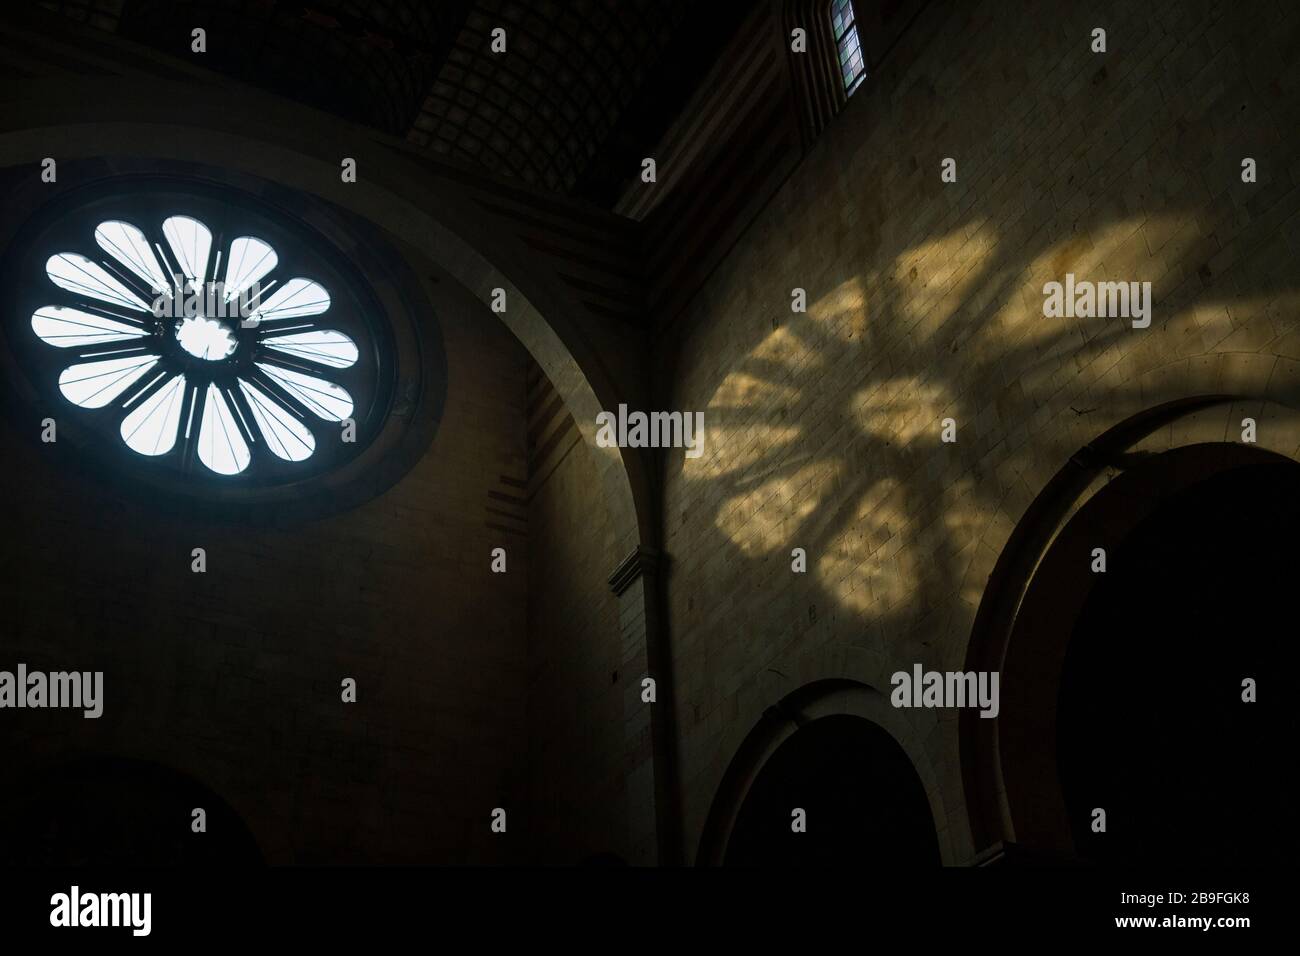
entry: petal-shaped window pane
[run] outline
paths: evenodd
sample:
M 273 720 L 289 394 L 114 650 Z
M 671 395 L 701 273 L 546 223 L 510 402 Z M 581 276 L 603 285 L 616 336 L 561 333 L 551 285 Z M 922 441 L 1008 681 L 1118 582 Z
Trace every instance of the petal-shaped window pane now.
M 218 474 L 231 475 L 241 472 L 249 465 L 250 452 L 226 399 L 214 384 L 209 384 L 199 433 L 198 456 L 205 465 Z
M 95 237 L 98 245 L 125 267 L 150 285 L 156 295 L 170 292 L 171 284 L 159 264 L 155 254 L 143 232 L 132 224 L 115 220 L 101 223 L 95 230 Z
M 336 368 L 347 368 L 356 363 L 359 354 L 356 346 L 349 337 L 335 330 L 320 329 L 267 338 L 262 341 L 266 346 L 304 359 Z
M 46 265 L 47 275 L 58 286 L 72 292 L 103 302 L 139 311 L 149 311 L 149 305 L 128 289 L 99 265 L 77 253 L 59 253 L 49 258 Z
M 239 384 L 252 410 L 253 414 L 270 450 L 279 457 L 289 461 L 301 461 L 313 455 L 315 445 L 313 435 L 303 423 L 249 382 L 240 379 Z
M 61 373 L 59 380 L 60 390 L 69 401 L 86 408 L 100 408 L 111 402 L 158 362 L 158 355 L 133 355 L 122 357 L 73 365 Z
M 197 284 L 206 281 L 212 238 L 210 230 L 201 222 L 186 216 L 173 216 L 164 221 L 163 232 L 173 255 L 185 276 Z
M 140 327 L 77 309 L 55 306 L 47 306 L 39 309 L 32 315 L 32 327 L 36 334 L 49 345 L 63 347 L 85 346 L 143 337 L 145 333 Z
M 246 236 L 237 238 L 232 242 L 226 268 L 224 283 L 224 293 L 227 300 L 231 299 L 268 274 L 277 265 L 278 259 L 273 247 L 258 239 Z
M 185 375 L 177 375 L 143 402 L 123 420 L 120 430 L 123 439 L 130 448 L 143 455 L 154 456 L 165 454 L 174 447 L 184 404 L 185 388 Z
M 271 321 L 315 315 L 323 313 L 329 308 L 330 298 L 326 290 L 316 282 L 302 278 L 293 278 L 277 289 L 258 307 L 253 317 L 262 320 Z
M 353 408 L 353 403 L 347 391 L 341 387 L 317 377 L 263 363 L 256 363 L 260 369 L 314 413 L 325 420 L 338 421 L 351 416 Z

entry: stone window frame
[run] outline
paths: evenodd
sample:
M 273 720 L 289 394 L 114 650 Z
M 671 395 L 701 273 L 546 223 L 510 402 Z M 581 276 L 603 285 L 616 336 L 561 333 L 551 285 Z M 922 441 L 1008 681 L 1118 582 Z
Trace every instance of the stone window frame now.
M 354 274 L 359 287 L 371 292 L 391 375 L 365 411 L 356 408 L 357 441 L 337 456 L 319 458 L 317 467 L 292 473 L 293 468 L 261 483 L 233 481 L 220 475 L 141 467 L 141 458 L 114 434 L 111 441 L 76 415 L 49 380 L 48 371 L 23 360 L 40 348 L 57 353 L 33 336 L 30 321 L 32 290 L 18 280 L 30 264 L 23 241 L 5 242 L 11 252 L 0 264 L 9 319 L 0 330 L 0 368 L 7 371 L 0 407 L 30 435 L 30 423 L 55 418 L 59 441 L 40 446 L 64 467 L 162 510 L 242 523 L 293 523 L 352 508 L 383 492 L 414 466 L 431 444 L 446 401 L 446 360 L 435 308 L 441 286 L 422 280 L 384 234 L 353 214 L 306 194 L 236 171 L 196 163 L 116 158 L 61 163 L 58 187 L 16 188 L 13 202 L 0 217 L 0 233 L 12 240 L 41 224 L 55 203 L 78 204 L 77 193 L 108 193 L 134 179 L 169 178 L 186 185 L 242 192 L 316 234 L 342 271 Z M 339 287 L 337 280 L 329 286 L 332 295 Z

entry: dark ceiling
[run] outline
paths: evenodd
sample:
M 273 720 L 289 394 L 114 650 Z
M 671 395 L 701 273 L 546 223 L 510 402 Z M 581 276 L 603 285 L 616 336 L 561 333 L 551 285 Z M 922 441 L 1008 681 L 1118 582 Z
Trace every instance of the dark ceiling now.
M 469 0 L 433 4 L 395 0 L 359 3 L 352 0 L 318 0 L 310 4 L 260 0 L 125 0 L 117 32 L 129 38 L 182 58 L 191 59 L 191 30 L 201 26 L 207 31 L 207 51 L 199 60 L 204 66 L 394 135 L 404 135 L 416 117 L 423 99 L 465 18 Z
M 203 66 L 404 139 L 414 145 L 538 187 L 612 206 L 713 63 L 755 0 L 451 0 L 313 0 L 309 4 L 279 0 L 42 0 L 41 7 L 190 60 L 191 30 L 200 25 L 208 32 Z M 506 30 L 507 54 L 491 52 L 491 31 L 498 26 Z

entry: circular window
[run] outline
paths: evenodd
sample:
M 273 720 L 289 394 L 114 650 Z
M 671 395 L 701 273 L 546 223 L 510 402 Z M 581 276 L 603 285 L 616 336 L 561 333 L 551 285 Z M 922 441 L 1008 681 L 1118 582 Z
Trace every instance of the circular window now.
M 19 232 L 5 266 L 10 318 L 5 329 L 17 367 L 47 416 L 55 420 L 60 445 L 69 440 L 143 476 L 155 487 L 216 500 L 266 500 L 265 491 L 304 490 L 303 481 L 341 470 L 384 433 L 394 406 L 407 418 L 423 390 L 421 348 L 409 305 L 419 294 L 393 280 L 395 255 L 363 228 L 349 234 L 328 206 L 275 188 L 274 198 L 212 182 L 135 178 L 71 190 L 41 207 Z M 380 277 L 379 294 L 366 274 Z M 405 441 L 388 435 L 387 447 Z
M 338 456 L 355 432 L 354 409 L 373 405 L 380 357 L 363 297 L 288 223 L 273 224 L 258 210 L 220 203 L 214 197 L 139 195 L 103 200 L 55 222 L 40 245 L 51 250 L 41 274 L 28 279 L 43 301 L 30 312 L 31 332 L 45 352 L 34 357 L 67 402 L 103 435 L 116 434 L 129 450 L 182 471 L 263 480 L 283 477 Z
M 152 458 L 176 453 L 182 465 L 191 456 L 216 474 L 237 475 L 249 469 L 256 454 L 295 463 L 312 458 L 325 424 L 349 420 L 354 403 L 341 375 L 359 361 L 358 345 L 334 323 L 356 324 L 349 318 L 330 314 L 331 296 L 319 282 L 295 274 L 271 244 L 251 235 L 237 235 L 215 249 L 213 229 L 199 219 L 176 213 L 156 224 L 143 219 L 153 238 L 135 223 L 119 220 L 101 221 L 92 233 L 100 255 L 93 259 L 75 250 L 56 253 L 45 264 L 53 303 L 36 309 L 31 318 L 33 332 L 47 345 L 62 350 L 68 364 L 58 376 L 58 388 L 68 401 L 84 410 L 109 409 L 105 426 L 117 422 L 121 438 L 131 450 Z

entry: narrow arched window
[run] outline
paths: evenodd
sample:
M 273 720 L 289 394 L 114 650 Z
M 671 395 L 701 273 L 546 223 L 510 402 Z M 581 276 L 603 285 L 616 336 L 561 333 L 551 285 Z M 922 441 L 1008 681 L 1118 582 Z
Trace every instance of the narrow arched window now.
M 866 77 L 866 66 L 858 35 L 852 0 L 833 0 L 831 9 L 833 32 L 836 44 L 841 74 L 846 96 L 851 95 Z

